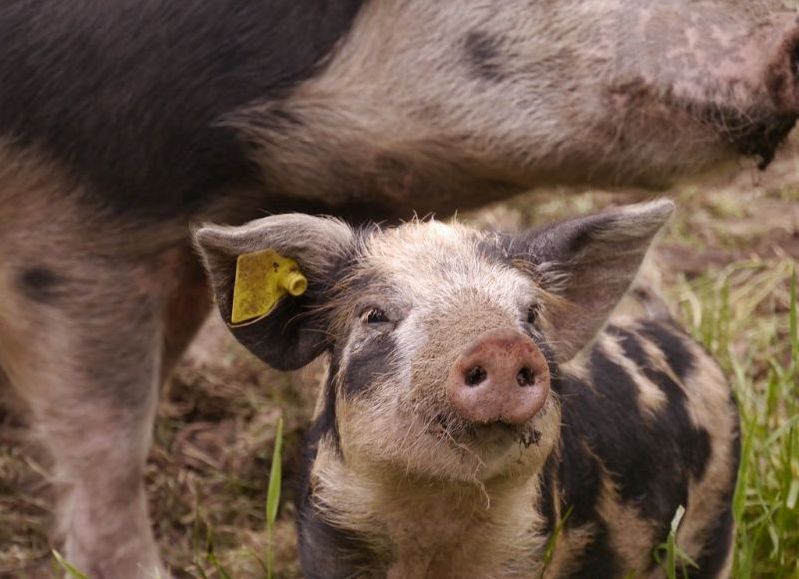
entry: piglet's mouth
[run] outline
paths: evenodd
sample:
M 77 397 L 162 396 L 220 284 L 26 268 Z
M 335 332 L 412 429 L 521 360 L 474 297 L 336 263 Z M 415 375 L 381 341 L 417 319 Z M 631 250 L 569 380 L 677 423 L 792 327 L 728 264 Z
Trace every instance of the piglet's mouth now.
M 456 417 L 449 416 L 443 413 L 437 415 L 428 429 L 429 433 L 438 438 L 449 442 L 456 447 L 462 446 L 473 447 L 516 444 L 526 449 L 533 445 L 539 445 L 541 438 L 541 431 L 535 427 L 534 420 L 526 424 L 510 424 L 500 421 L 487 424 L 479 424 L 466 422 Z

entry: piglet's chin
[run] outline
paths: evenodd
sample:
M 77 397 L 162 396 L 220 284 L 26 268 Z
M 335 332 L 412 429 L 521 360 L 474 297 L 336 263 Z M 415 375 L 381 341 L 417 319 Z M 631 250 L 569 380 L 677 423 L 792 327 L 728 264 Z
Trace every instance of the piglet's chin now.
M 517 445 L 522 449 L 528 448 L 532 445 L 540 444 L 542 435 L 540 430 L 533 424 L 521 425 L 511 425 L 500 422 L 498 423 L 483 425 L 479 425 L 474 428 L 475 432 L 475 441 L 479 446 L 486 447 L 493 446 L 500 447 L 512 445 Z
M 454 448 L 467 449 L 475 451 L 486 450 L 495 450 L 516 445 L 526 448 L 541 441 L 541 433 L 535 424 L 536 420 L 531 420 L 524 424 L 509 424 L 501 421 L 484 424 L 480 423 L 472 423 L 455 426 L 444 418 L 440 417 L 430 429 L 430 433 L 444 441 L 449 441 Z
M 463 421 L 449 413 L 441 413 L 428 429 L 428 435 L 440 450 L 453 455 L 458 466 L 457 471 L 452 473 L 452 478 L 470 478 L 485 481 L 495 477 L 534 472 L 542 466 L 551 452 L 557 439 L 560 416 L 558 403 L 551 397 L 536 416 L 521 424 L 510 424 L 500 421 L 483 424 Z

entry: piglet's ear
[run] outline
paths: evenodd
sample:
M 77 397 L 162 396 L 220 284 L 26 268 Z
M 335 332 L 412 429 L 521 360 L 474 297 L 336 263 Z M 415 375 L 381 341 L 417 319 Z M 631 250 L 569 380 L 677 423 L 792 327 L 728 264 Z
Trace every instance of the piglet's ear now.
M 545 286 L 549 282 L 549 290 L 563 299 L 548 319 L 554 348 L 561 362 L 569 360 L 598 333 L 611 313 L 630 286 L 655 235 L 668 220 L 674 209 L 674 203 L 665 199 L 653 202 L 631 205 L 584 217 L 568 220 L 516 240 L 514 250 L 524 247 L 525 259 L 532 262 L 541 273 Z
M 324 351 L 327 345 L 324 316 L 315 310 L 334 281 L 352 244 L 353 233 L 349 226 L 338 220 L 298 214 L 286 214 L 262 218 L 240 226 L 202 225 L 194 230 L 194 240 L 207 271 L 220 313 L 236 338 L 257 356 L 273 367 L 282 370 L 291 370 L 304 366 Z M 236 325 L 231 323 L 234 285 L 237 261 L 240 255 L 260 252 L 271 249 L 281 256 L 293 259 L 308 282 L 307 291 L 297 296 L 285 295 L 268 315 L 251 323 Z

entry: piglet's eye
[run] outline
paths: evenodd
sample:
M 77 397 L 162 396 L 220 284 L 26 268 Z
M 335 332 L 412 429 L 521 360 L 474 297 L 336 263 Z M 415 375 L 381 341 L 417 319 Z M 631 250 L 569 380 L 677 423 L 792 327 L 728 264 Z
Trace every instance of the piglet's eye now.
M 361 321 L 367 324 L 372 324 L 385 323 L 389 322 L 389 318 L 384 311 L 378 308 L 370 308 L 364 312 L 361 316 Z
M 534 324 L 538 319 L 540 311 L 540 304 L 533 304 L 528 308 L 527 315 L 527 323 Z

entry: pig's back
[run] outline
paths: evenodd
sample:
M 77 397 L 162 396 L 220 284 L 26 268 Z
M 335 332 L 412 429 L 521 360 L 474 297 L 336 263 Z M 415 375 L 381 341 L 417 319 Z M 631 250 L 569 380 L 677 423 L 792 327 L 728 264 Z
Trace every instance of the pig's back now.
M 184 215 L 212 200 L 221 190 L 235 186 L 249 186 L 258 176 L 235 132 L 221 123 L 226 114 L 249 104 L 282 98 L 296 85 L 313 74 L 349 30 L 363 0 L 182 0 L 174 3 L 167 0 L 110 0 L 104 3 L 81 0 L 4 0 L 0 5 L 0 142 L 7 140 L 24 149 L 31 149 L 63 166 L 94 200 L 119 212 L 150 217 Z
M 662 576 L 652 556 L 652 549 L 664 542 L 679 505 L 687 508 L 678 536 L 678 543 L 701 567 L 698 577 L 727 577 L 734 526 L 731 508 L 739 456 L 739 425 L 737 408 L 728 384 L 714 360 L 696 343 L 672 323 L 624 319 L 610 325 L 581 360 L 567 367 L 555 388 L 561 398 L 563 421 L 561 446 L 547 469 L 545 497 L 560 496 L 560 500 L 544 500 L 544 507 L 552 527 L 569 512 L 564 531 L 550 568 L 549 577 L 623 577 L 633 570 L 637 576 Z

